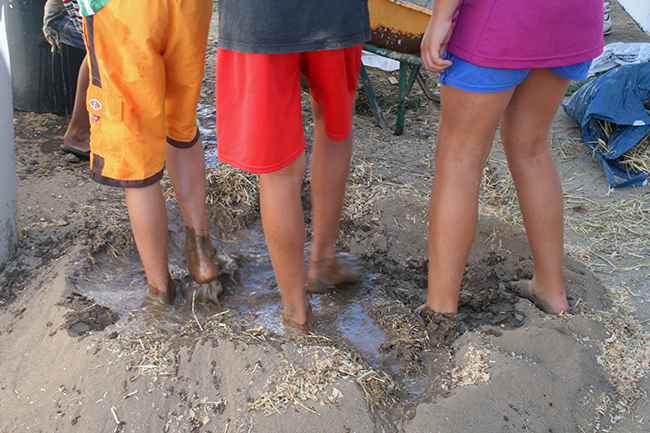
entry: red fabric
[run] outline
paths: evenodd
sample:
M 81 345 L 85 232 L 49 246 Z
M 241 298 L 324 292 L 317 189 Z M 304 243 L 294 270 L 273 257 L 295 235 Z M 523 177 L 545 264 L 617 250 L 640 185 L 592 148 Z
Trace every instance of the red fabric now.
M 361 66 L 361 45 L 343 49 L 281 54 L 248 54 L 219 49 L 217 57 L 216 84 L 216 115 L 218 156 L 221 161 L 246 171 L 257 173 L 267 173 L 279 170 L 294 161 L 305 149 L 302 118 L 300 76 L 301 72 L 309 83 L 312 96 L 322 109 L 327 135 L 334 140 L 343 140 L 350 134 L 353 103 L 357 88 L 357 81 Z

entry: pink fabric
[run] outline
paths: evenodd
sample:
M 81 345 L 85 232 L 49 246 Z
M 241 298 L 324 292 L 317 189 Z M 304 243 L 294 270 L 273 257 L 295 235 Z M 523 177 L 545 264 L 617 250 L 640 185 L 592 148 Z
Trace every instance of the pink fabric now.
M 446 51 L 477 66 L 507 69 L 549 68 L 571 65 L 591 60 L 602 53 L 603 45 L 603 0 L 461 0 L 456 23 Z

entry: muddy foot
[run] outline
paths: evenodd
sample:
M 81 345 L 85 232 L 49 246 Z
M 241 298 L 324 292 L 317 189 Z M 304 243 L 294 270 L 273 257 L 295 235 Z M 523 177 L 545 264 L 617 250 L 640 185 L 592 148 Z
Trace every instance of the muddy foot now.
M 170 275 L 168 277 L 167 287 L 161 289 L 152 285 L 148 285 L 148 295 L 152 298 L 158 300 L 164 304 L 169 305 L 173 304 L 176 297 L 176 287 Z
M 464 328 L 457 314 L 437 313 L 427 307 L 417 309 L 424 320 L 428 336 L 432 346 L 437 348 L 450 345 L 454 341 L 462 334 Z
M 196 282 L 204 284 L 214 280 L 218 274 L 218 270 L 213 261 L 215 256 L 215 252 L 209 235 L 198 235 L 193 228 L 186 227 L 186 238 L 185 247 L 186 263 Z
M 332 259 L 321 260 L 314 265 L 313 273 L 314 277 L 309 276 L 311 269 L 308 272 L 306 290 L 311 293 L 325 293 L 333 289 L 338 285 L 357 282 L 361 275 L 361 268 L 356 258 L 348 254 L 339 254 L 336 258 Z
M 522 280 L 518 281 L 512 281 L 507 284 L 506 288 L 518 296 L 529 300 L 538 308 L 548 314 L 556 315 L 568 310 L 569 309 L 565 294 L 552 303 L 544 299 L 537 294 L 532 280 Z
M 313 315 L 312 308 L 310 304 L 308 304 L 307 311 L 307 319 L 304 324 L 300 324 L 290 319 L 286 319 L 283 315 L 283 323 L 285 330 L 285 335 L 289 337 L 299 335 L 309 335 L 311 331 L 311 326 L 313 322 Z
M 183 294 L 187 302 L 192 303 L 192 302 L 199 303 L 212 303 L 220 306 L 218 298 L 223 291 L 223 288 L 219 280 L 215 279 L 209 282 L 203 284 L 199 284 L 193 281 L 188 278 L 187 284 L 183 285 Z

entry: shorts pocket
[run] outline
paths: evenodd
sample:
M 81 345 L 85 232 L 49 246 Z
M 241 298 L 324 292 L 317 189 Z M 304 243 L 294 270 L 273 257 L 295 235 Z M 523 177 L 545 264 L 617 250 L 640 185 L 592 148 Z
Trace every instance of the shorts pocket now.
M 93 153 L 100 155 L 108 161 L 123 160 L 126 154 L 125 131 L 125 126 L 123 122 L 123 116 L 124 104 L 123 99 L 119 93 L 113 90 L 109 90 L 95 86 L 91 84 L 88 89 L 87 94 L 87 107 L 89 112 L 91 128 L 91 144 L 93 148 Z

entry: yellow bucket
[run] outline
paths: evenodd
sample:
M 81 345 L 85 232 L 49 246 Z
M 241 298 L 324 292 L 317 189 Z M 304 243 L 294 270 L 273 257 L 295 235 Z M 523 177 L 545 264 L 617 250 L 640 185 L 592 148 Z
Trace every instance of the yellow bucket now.
M 403 53 L 420 53 L 420 43 L 428 25 L 432 13 L 430 9 L 402 0 L 369 0 L 369 8 L 372 37 L 369 43 Z

